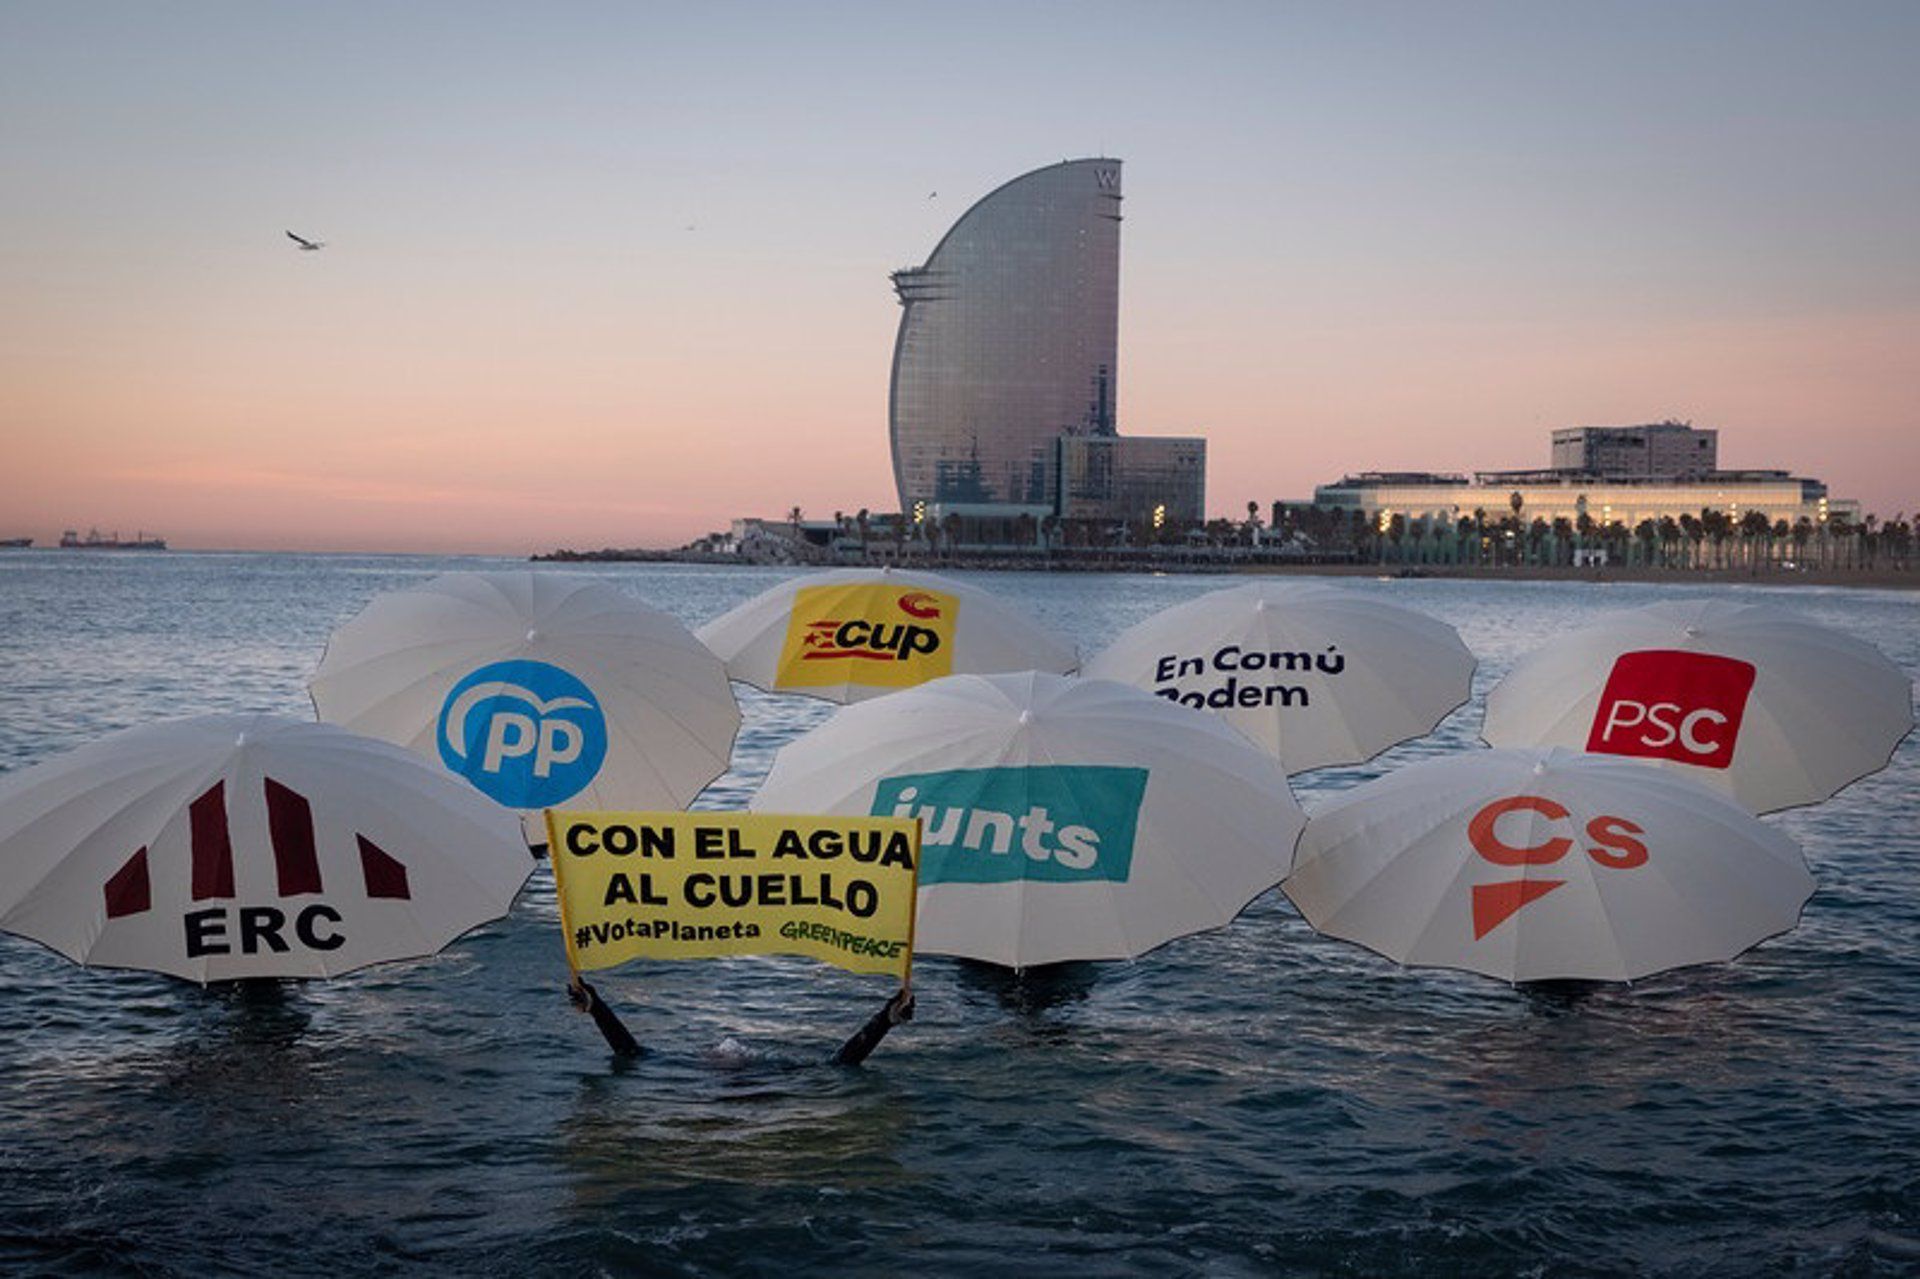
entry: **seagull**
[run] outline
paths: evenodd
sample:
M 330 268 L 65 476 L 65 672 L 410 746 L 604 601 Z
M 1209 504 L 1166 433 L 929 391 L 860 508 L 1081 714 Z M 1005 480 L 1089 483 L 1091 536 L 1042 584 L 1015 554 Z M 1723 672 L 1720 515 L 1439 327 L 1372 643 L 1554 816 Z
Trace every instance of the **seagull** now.
M 287 230 L 286 235 L 296 243 L 301 251 L 318 251 L 324 247 L 325 241 L 310 240 Z

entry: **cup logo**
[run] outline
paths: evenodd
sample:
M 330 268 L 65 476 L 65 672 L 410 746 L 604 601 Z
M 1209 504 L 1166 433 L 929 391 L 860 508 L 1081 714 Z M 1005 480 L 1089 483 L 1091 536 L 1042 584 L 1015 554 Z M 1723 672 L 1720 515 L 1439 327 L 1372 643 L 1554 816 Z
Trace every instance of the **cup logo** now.
M 1106 766 L 1031 766 L 959 770 L 888 777 L 879 782 L 869 815 L 920 819 L 922 826 L 921 884 L 958 883 L 1128 881 L 1147 769 Z
M 810 688 L 848 683 L 893 688 L 911 686 L 952 673 L 952 650 L 959 600 L 949 593 L 885 583 L 861 583 L 837 586 L 805 587 L 796 591 L 776 678 L 778 688 Z
M 1718 655 L 1671 650 L 1647 650 L 1622 654 L 1616 661 L 1599 702 L 1585 748 L 1588 752 L 1654 758 L 1722 770 L 1731 765 L 1756 668 L 1747 662 Z
M 468 674 L 449 691 L 438 721 L 437 740 L 441 761 L 484 793 L 509 808 L 532 809 L 557 805 L 582 791 L 595 779 L 604 761 L 608 742 L 604 713 L 590 687 L 563 668 L 524 658 L 488 664 Z

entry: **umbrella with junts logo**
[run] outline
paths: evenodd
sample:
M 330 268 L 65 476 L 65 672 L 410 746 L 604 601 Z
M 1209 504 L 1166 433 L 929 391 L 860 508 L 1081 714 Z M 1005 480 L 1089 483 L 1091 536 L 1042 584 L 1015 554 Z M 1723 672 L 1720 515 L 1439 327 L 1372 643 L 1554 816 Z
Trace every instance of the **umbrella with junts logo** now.
M 1026 670 L 1067 673 L 1078 666 L 1074 648 L 989 592 L 937 574 L 884 568 L 837 570 L 799 576 L 775 586 L 698 628 L 697 635 L 725 662 L 729 677 L 769 692 L 794 692 L 843 703 L 865 700 L 952 674 L 999 673 Z
M 1886 765 L 1899 741 L 1913 728 L 1912 685 L 1907 675 L 1869 644 L 1776 606 L 1694 599 L 1606 613 L 1521 660 L 1488 695 L 1483 737 L 1492 746 L 1557 746 L 1627 757 L 1681 772 L 1759 813 L 1817 802 Z
M 1157 613 L 1118 635 L 1108 648 L 1090 660 L 1083 674 L 1130 683 L 1169 700 L 1215 713 L 1281 760 L 1289 773 L 1362 762 L 1401 742 L 1427 734 L 1470 696 L 1475 660 L 1452 627 L 1423 613 L 1352 591 L 1311 583 L 1259 582 L 1215 591 Z
M 674 617 L 603 583 L 545 571 L 452 572 L 413 588 L 382 594 L 334 632 L 309 686 L 320 719 L 404 746 L 440 763 L 496 802 L 528 812 L 565 803 L 582 809 L 681 809 L 726 769 L 741 715 L 720 662 Z
M 1555 749 L 1470 751 L 1422 761 L 1343 793 L 1310 820 L 1282 889 L 1317 931 L 1368 947 L 1402 964 L 1462 969 L 1515 982 L 1554 980 L 1629 981 L 1673 968 L 1728 959 L 1794 926 L 1814 884 L 1798 848 L 1787 836 L 1688 778 L 1617 758 Z
M 154 971 L 201 982 L 252 977 L 327 977 L 376 963 L 433 954 L 462 934 L 505 913 L 533 866 L 514 816 L 408 752 L 334 727 L 263 715 L 215 715 L 124 730 L 54 759 L 0 777 L 0 930 L 31 938 L 84 965 Z
M 918 817 L 923 824 L 915 951 L 972 958 L 1016 969 L 1059 962 L 1133 957 L 1177 937 L 1224 925 L 1284 874 L 1304 819 L 1276 762 L 1218 719 L 1115 682 L 1030 673 L 947 677 L 893 696 L 851 706 L 781 750 L 751 807 L 761 812 Z

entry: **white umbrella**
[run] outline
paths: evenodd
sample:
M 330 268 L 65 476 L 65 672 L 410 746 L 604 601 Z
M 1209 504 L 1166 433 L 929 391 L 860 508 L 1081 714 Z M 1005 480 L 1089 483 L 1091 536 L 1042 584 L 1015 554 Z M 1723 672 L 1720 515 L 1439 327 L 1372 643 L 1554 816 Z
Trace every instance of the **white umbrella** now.
M 802 693 L 842 703 L 856 702 L 948 675 L 1037 670 L 1065 674 L 1078 666 L 1074 649 L 987 591 L 932 573 L 885 568 L 839 570 L 798 576 L 771 588 L 699 628 L 698 636 L 725 662 L 729 676 L 764 690 Z
M 1190 706 L 1212 710 L 1282 761 L 1289 773 L 1364 761 L 1400 742 L 1429 733 L 1470 695 L 1475 660 L 1453 628 L 1425 614 L 1356 593 L 1314 583 L 1255 582 L 1204 595 L 1161 612 L 1124 631 L 1085 667 L 1086 676 L 1120 680 Z
M 31 938 L 84 965 L 156 971 L 202 982 L 237 978 L 332 976 L 374 963 L 431 954 L 475 926 L 504 914 L 533 867 L 514 816 L 397 747 L 322 725 L 261 715 L 217 715 L 130 729 L 0 779 L 0 930 Z
M 449 573 L 411 589 L 382 594 L 334 633 L 309 686 L 319 718 L 407 747 L 441 763 L 508 808 L 534 810 L 563 803 L 584 809 L 681 809 L 726 768 L 741 715 L 720 662 L 675 618 L 600 582 L 542 572 Z
M 1814 884 L 1796 844 L 1731 802 L 1682 777 L 1622 760 L 1556 749 L 1471 751 L 1423 761 L 1343 793 L 1310 820 L 1283 890 L 1318 931 L 1361 944 L 1403 964 L 1463 969 L 1514 981 L 1569 979 L 1625 981 L 1684 965 L 1726 960 L 1795 925 Z
M 1824 800 L 1855 779 L 1882 768 L 1914 723 L 1911 680 L 1870 645 L 1775 606 L 1694 599 L 1606 613 L 1521 660 L 1489 694 L 1482 737 L 1493 746 L 1564 746 L 1637 759 L 1680 771 L 1760 813 Z
M 1139 955 L 1173 938 L 1226 924 L 1284 873 L 1304 819 L 1276 762 L 1217 720 L 1120 684 L 1031 673 L 954 677 L 849 708 L 781 750 L 751 807 L 761 812 L 920 817 L 924 825 L 915 949 L 1015 967 Z

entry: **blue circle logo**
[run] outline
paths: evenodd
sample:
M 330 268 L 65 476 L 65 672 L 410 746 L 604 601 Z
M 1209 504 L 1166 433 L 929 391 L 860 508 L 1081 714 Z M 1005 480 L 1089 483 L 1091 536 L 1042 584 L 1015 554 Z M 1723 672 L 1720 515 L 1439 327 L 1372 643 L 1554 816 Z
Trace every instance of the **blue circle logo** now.
M 438 719 L 437 744 L 443 763 L 488 796 L 508 807 L 533 810 L 558 804 L 581 792 L 595 779 L 604 761 L 608 739 L 604 714 L 591 688 L 570 672 L 547 663 L 520 659 L 491 663 L 468 674 L 448 694 Z

